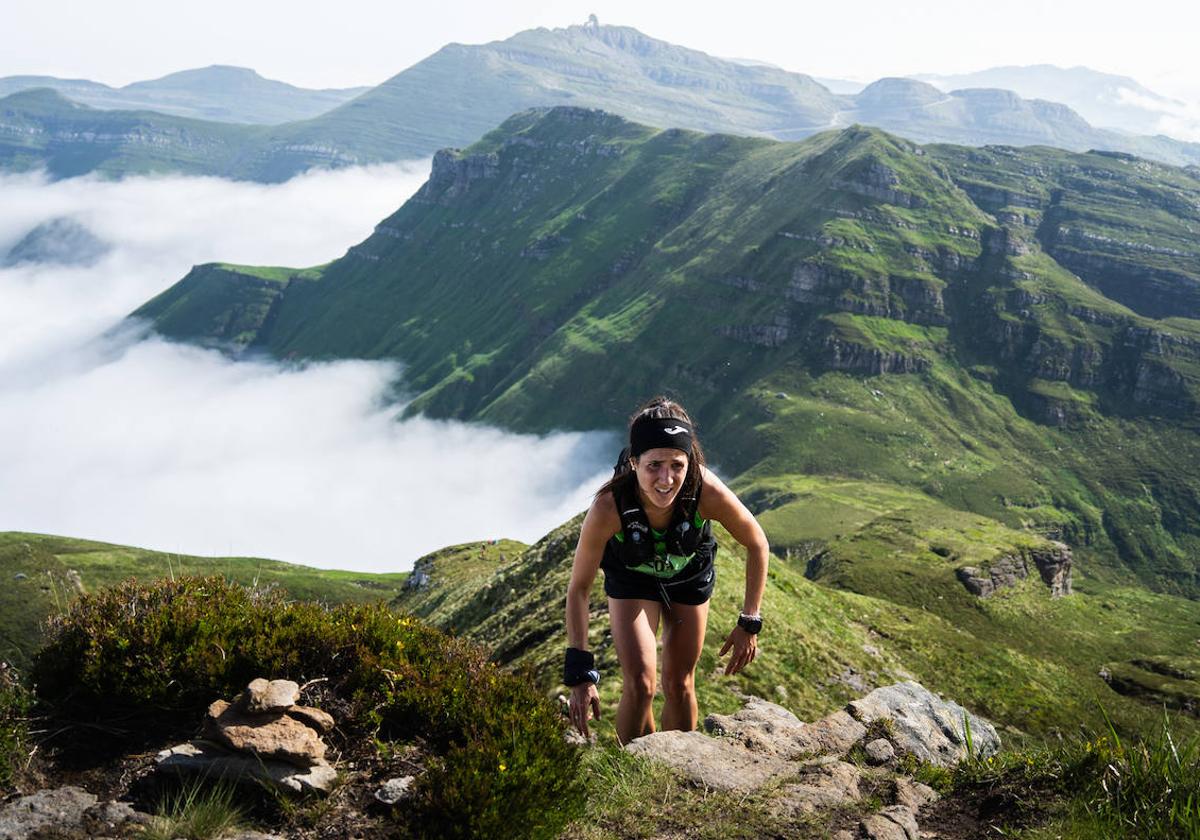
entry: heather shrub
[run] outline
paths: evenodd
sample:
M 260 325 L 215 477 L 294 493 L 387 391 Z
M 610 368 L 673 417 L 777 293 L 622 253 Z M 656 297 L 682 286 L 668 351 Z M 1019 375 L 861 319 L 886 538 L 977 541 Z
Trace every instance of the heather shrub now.
M 562 718 L 528 678 L 498 669 L 479 648 L 381 606 L 287 603 L 281 594 L 258 592 L 214 578 L 188 578 L 145 585 L 131 582 L 78 599 L 51 627 L 51 639 L 35 659 L 33 675 L 39 697 L 56 715 L 128 722 L 143 714 L 172 714 L 182 728 L 193 727 L 205 707 L 216 697 L 231 697 L 258 675 L 304 682 L 323 677 L 325 697 L 338 704 L 345 737 L 419 742 L 431 757 L 412 802 L 394 813 L 409 833 L 419 836 L 553 836 L 581 807 L 583 791 L 578 772 L 578 750 L 564 741 Z
M 27 761 L 29 754 L 28 716 L 32 707 L 32 696 L 22 684 L 16 671 L 5 663 L 0 663 L 0 792 L 9 791 Z

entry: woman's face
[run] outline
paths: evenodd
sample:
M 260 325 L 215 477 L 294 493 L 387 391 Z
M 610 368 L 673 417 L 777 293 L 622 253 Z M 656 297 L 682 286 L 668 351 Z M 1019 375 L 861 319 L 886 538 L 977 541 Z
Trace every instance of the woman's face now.
M 660 448 L 647 451 L 632 459 L 644 505 L 663 509 L 672 507 L 685 478 L 688 466 L 688 456 L 681 450 L 670 448 Z

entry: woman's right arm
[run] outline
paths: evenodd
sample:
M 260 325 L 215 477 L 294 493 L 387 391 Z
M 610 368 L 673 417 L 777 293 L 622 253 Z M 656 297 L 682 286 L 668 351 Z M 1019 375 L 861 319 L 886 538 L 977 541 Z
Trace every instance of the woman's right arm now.
M 590 607 L 590 592 L 602 559 L 606 542 L 620 529 L 619 517 L 611 494 L 604 494 L 593 501 L 583 523 L 574 558 L 571 578 L 566 599 L 566 620 L 568 647 L 588 651 L 588 627 Z M 569 703 L 571 722 L 584 737 L 590 737 L 587 722 L 592 717 L 598 719 L 600 715 L 598 691 L 593 683 L 587 682 L 572 687 Z
M 567 591 L 566 620 L 568 646 L 588 650 L 588 629 L 590 592 L 602 559 L 606 542 L 619 530 L 619 518 L 611 495 L 607 493 L 593 501 L 584 520 L 575 553 L 571 578 Z

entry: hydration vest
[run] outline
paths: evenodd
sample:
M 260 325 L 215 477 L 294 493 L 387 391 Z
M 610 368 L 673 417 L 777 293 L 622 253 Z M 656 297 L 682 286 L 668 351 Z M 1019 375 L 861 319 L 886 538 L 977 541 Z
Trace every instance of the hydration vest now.
M 716 543 L 711 532 L 710 522 L 701 518 L 698 510 L 700 487 L 694 497 L 677 497 L 673 510 L 672 519 L 665 531 L 652 528 L 638 497 L 636 482 L 631 493 L 615 493 L 614 498 L 621 521 L 621 529 L 609 542 L 607 549 L 612 551 L 621 565 L 630 570 L 665 579 L 674 577 L 694 560 L 712 559 Z

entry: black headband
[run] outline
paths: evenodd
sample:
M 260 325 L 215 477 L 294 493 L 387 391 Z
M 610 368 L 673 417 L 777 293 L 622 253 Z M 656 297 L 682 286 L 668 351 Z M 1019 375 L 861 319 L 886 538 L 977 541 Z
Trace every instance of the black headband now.
M 671 448 L 683 451 L 690 456 L 692 448 L 692 428 L 687 422 L 673 418 L 658 418 L 641 415 L 633 423 L 630 430 L 630 455 L 636 457 L 649 450 L 659 448 Z

